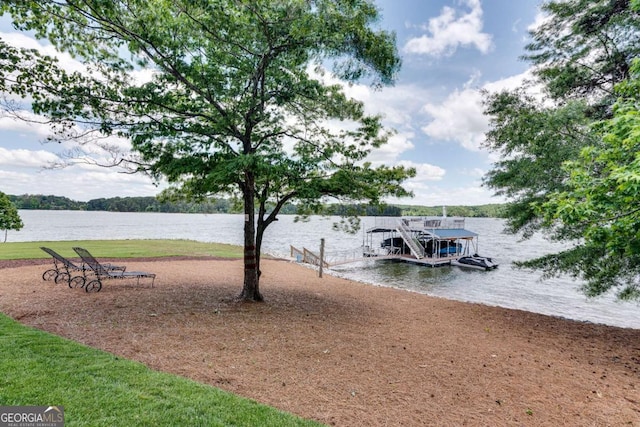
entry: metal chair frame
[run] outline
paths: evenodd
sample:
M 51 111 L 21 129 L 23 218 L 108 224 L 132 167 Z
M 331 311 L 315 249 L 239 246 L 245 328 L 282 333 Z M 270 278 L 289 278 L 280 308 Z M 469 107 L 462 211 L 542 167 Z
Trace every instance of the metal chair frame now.
M 137 279 L 137 284 L 139 284 L 141 278 L 152 278 L 151 287 L 154 285 L 156 274 L 152 273 L 137 271 L 129 271 L 109 269 L 106 265 L 102 264 L 92 255 L 85 248 L 75 247 L 72 249 L 79 255 L 83 262 L 83 264 L 93 271 L 95 278 L 87 283 L 84 288 L 86 292 L 99 292 L 102 287 L 102 280 L 111 279 Z

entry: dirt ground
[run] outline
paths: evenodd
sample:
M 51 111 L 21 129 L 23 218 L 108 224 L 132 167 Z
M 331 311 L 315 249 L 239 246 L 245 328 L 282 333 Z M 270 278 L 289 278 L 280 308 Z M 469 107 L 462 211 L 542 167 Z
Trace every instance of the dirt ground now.
M 640 331 L 572 321 L 520 311 L 439 299 L 405 291 L 360 284 L 333 277 L 318 278 L 315 271 L 282 260 L 264 260 L 261 288 L 267 302 L 258 304 L 234 303 L 242 282 L 241 260 L 167 260 L 159 262 L 126 261 L 127 269 L 156 272 L 157 276 L 153 289 L 148 282 L 106 281 L 101 292 L 92 294 L 41 280 L 45 265 L 5 264 L 0 273 L 0 310 L 23 323 L 143 363 L 152 368 L 188 377 L 326 424 L 344 426 L 640 426 Z

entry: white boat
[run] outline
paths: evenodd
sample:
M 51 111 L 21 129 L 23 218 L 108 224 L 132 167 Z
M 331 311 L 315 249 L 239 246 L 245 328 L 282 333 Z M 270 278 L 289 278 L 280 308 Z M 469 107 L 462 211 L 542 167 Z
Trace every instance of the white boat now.
M 498 264 L 493 261 L 492 258 L 486 257 L 481 256 L 476 254 L 469 256 L 464 256 L 457 259 L 451 261 L 451 265 L 459 266 L 460 267 L 477 269 L 484 270 L 491 270 L 497 268 Z

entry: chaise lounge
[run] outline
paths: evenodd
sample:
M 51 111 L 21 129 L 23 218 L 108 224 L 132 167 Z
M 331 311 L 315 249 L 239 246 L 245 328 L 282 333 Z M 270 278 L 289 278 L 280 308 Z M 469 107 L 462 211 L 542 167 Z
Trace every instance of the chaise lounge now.
M 140 278 L 152 278 L 151 287 L 153 287 L 156 275 L 152 273 L 136 271 L 123 271 L 111 270 L 96 260 L 85 248 L 75 247 L 73 249 L 80 257 L 85 265 L 95 273 L 95 279 L 88 282 L 84 287 L 86 292 L 99 292 L 102 287 L 102 280 L 111 279 L 127 279 L 136 278 L 139 285 Z
M 46 270 L 43 274 L 42 278 L 46 281 L 52 280 L 56 283 L 67 282 L 70 288 L 80 287 L 84 287 L 87 277 L 87 273 L 91 273 L 92 270 L 84 264 L 78 265 L 51 249 L 46 247 L 40 247 L 40 249 L 47 253 L 53 258 L 54 268 Z M 103 264 L 103 267 L 111 271 L 125 271 L 127 267 L 121 266 L 116 266 L 109 264 Z M 74 276 L 75 272 L 79 272 L 82 274 Z

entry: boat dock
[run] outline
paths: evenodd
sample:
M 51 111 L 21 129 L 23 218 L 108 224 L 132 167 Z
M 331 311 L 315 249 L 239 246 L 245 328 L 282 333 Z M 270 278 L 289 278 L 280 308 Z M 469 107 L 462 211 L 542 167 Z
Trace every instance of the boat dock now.
M 365 235 L 362 247 L 353 250 L 330 254 L 325 254 L 321 257 L 317 254 L 305 248 L 301 250 L 291 246 L 291 257 L 298 261 L 329 268 L 337 265 L 368 260 L 379 260 L 390 259 L 432 267 L 455 264 L 460 265 L 459 260 L 477 253 L 478 245 L 478 234 L 465 229 L 465 218 L 449 218 L 444 217 L 376 217 L 373 225 L 365 230 Z
M 375 218 L 375 224 L 366 230 L 366 241 L 364 247 L 364 254 L 371 257 L 395 255 L 399 260 L 433 267 L 452 264 L 451 262 L 469 254 L 477 252 L 477 244 L 478 234 L 465 229 L 465 218 L 450 218 L 444 217 L 411 217 L 389 218 L 385 217 Z

